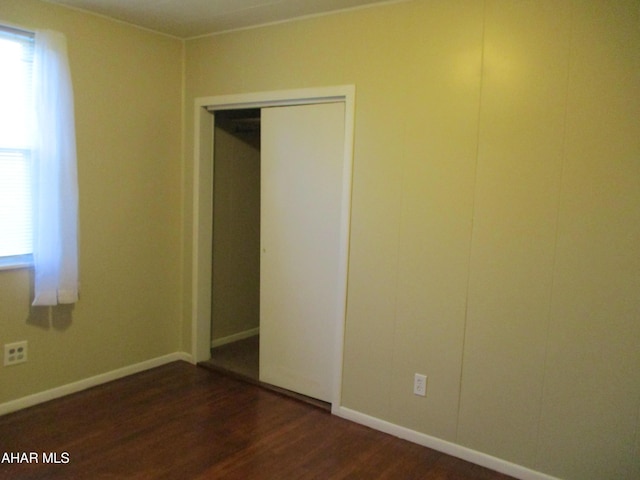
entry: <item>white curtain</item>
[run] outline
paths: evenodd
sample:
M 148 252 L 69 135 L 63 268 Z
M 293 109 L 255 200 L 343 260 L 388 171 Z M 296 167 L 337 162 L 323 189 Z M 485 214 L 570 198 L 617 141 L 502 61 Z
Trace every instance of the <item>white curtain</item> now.
M 42 306 L 75 303 L 78 298 L 78 196 L 73 95 L 66 48 L 66 40 L 63 34 L 51 31 L 36 31 L 33 72 L 35 123 L 33 144 L 34 190 L 34 241 L 33 250 L 35 277 L 35 291 L 33 305 Z

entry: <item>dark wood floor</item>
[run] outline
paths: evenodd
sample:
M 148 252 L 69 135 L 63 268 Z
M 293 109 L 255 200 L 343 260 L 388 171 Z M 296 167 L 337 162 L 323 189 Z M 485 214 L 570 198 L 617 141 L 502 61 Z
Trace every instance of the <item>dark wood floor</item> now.
M 244 382 L 182 362 L 171 364 L 18 412 L 0 417 L 0 454 L 35 452 L 39 463 L 0 463 L 0 479 L 167 479 L 176 480 L 199 479 L 396 479 L 505 480 L 509 477 L 341 419 L 315 407 Z M 55 453 L 58 460 L 69 463 L 42 464 L 42 452 Z

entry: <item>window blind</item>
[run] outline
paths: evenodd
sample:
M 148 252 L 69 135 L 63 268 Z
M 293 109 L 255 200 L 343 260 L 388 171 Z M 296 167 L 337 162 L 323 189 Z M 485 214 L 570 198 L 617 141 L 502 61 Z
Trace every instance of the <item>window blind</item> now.
M 32 72 L 34 49 L 34 34 L 16 29 L 0 26 L 0 114 L 0 266 L 7 263 L 11 264 L 11 260 L 25 260 L 22 256 L 32 254 L 32 205 L 31 124 L 33 99 Z

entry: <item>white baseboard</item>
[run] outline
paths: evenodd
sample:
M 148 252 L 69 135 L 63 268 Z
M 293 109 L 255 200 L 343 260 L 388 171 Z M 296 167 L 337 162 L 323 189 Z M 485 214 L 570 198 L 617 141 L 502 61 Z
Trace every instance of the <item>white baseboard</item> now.
M 172 362 L 182 360 L 190 363 L 194 363 L 191 355 L 184 352 L 176 352 L 121 368 L 48 390 L 14 400 L 0 404 L 0 416 L 74 393 L 118 379 Z
M 457 444 L 424 434 L 341 406 L 332 408 L 333 414 L 346 419 L 412 442 L 473 463 L 522 480 L 560 480 L 555 477 L 550 476 L 471 449 Z
M 215 348 L 222 345 L 245 339 L 259 334 L 260 329 L 258 327 L 251 329 L 247 330 L 228 336 L 212 340 L 211 344 L 211 348 Z

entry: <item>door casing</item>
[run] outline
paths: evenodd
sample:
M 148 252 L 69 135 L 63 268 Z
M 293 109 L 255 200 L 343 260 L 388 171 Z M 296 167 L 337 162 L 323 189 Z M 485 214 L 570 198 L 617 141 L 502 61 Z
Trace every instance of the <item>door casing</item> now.
M 211 316 L 211 286 L 213 202 L 213 175 L 214 115 L 212 111 L 292 105 L 300 105 L 333 102 L 344 102 L 344 159 L 343 164 L 340 225 L 339 273 L 337 278 L 339 295 L 335 310 L 335 354 L 332 371 L 332 410 L 336 411 L 341 403 L 342 370 L 346 313 L 347 286 L 353 157 L 353 148 L 355 109 L 355 85 L 340 86 L 205 97 L 195 98 L 194 115 L 193 201 L 192 258 L 192 316 L 191 354 L 194 362 L 204 361 L 210 358 Z

